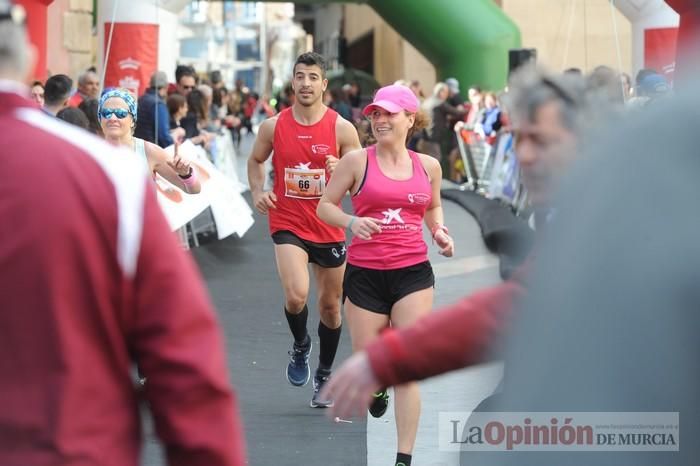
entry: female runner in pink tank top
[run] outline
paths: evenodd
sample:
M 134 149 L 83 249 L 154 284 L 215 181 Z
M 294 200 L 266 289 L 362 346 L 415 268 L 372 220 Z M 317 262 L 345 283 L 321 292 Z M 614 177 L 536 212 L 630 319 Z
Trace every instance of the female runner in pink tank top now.
M 419 103 L 410 88 L 399 85 L 391 85 L 378 90 L 373 102 L 362 111 L 370 119 L 376 145 L 346 154 L 340 161 L 317 208 L 319 218 L 332 226 L 350 228 L 354 236 L 348 250 L 348 262 L 343 283 L 344 305 L 352 339 L 353 351 L 360 351 L 387 326 L 409 326 L 432 309 L 434 277 L 422 231 L 422 223 L 426 224 L 440 253 L 448 257 L 452 256 L 455 247 L 444 225 L 440 196 L 441 169 L 438 160 L 424 154 L 419 154 L 406 149 L 406 142 L 414 132 L 426 126 L 428 120 L 418 111 Z M 410 465 L 420 413 L 420 393 L 416 383 L 395 387 L 395 412 L 398 442 L 396 464 Z M 388 404 L 388 393 L 384 390 L 375 394 L 369 410 L 374 417 L 383 416 Z M 338 207 L 342 198 L 348 190 L 352 196 L 354 215 L 347 214 Z

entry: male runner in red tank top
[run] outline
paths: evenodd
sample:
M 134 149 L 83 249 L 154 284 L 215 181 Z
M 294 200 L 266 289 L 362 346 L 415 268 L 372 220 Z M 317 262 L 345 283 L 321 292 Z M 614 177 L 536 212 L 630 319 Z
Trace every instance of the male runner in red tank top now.
M 320 318 L 318 332 L 320 344 L 319 365 L 314 378 L 314 394 L 311 401 L 311 407 L 329 407 L 333 401 L 319 399 L 320 389 L 329 378 L 341 331 L 340 301 L 345 264 L 345 234 L 343 229 L 330 227 L 318 219 L 315 208 L 324 192 L 326 184 L 340 157 L 346 153 L 361 148 L 357 132 L 351 123 L 323 104 L 322 97 L 329 83 L 325 77 L 325 61 L 320 54 L 309 52 L 299 56 L 295 62 L 292 84 L 296 99 L 294 105 L 261 124 L 248 164 L 248 178 L 255 206 L 260 213 L 269 215 L 270 232 L 274 243 L 276 262 L 285 297 L 285 313 L 294 341 L 286 373 L 288 381 L 294 386 L 304 386 L 310 378 L 309 359 L 312 344 L 307 329 L 309 280 L 308 263 L 312 264 L 317 289 Z M 274 187 L 272 191 L 264 191 L 265 171 L 264 164 L 273 152 Z

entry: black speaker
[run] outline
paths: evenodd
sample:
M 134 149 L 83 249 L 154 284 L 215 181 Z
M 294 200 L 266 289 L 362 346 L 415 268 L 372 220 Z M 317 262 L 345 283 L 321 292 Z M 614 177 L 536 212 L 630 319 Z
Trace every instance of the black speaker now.
M 524 49 L 509 49 L 509 75 L 516 71 L 520 67 L 528 63 L 532 62 L 536 62 L 537 53 L 536 49 L 532 48 L 527 49 L 523 48 Z
M 343 65 L 347 67 L 348 65 L 347 61 L 348 59 L 348 44 L 347 39 L 343 36 L 339 37 L 337 42 L 338 48 L 337 55 L 338 53 L 338 62 Z

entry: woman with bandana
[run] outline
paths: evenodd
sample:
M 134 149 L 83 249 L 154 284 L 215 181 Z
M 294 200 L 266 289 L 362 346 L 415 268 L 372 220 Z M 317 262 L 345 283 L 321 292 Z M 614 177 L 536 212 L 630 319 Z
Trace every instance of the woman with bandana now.
M 98 110 L 98 117 L 106 140 L 115 145 L 126 146 L 141 156 L 148 165 L 149 171 L 155 175 L 157 173 L 169 182 L 187 193 L 195 194 L 200 192 L 201 186 L 194 169 L 189 163 L 179 157 L 176 143 L 174 157 L 170 157 L 163 149 L 156 145 L 133 136 L 137 115 L 137 105 L 135 100 L 128 91 L 121 89 L 112 89 L 104 93 L 100 99 Z

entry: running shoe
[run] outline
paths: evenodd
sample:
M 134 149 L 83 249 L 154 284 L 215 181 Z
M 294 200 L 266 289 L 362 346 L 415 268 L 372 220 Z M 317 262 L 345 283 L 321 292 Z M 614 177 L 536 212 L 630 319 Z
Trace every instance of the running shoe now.
M 386 412 L 388 406 L 389 400 L 389 396 L 388 391 L 385 389 L 381 391 L 372 394 L 373 400 L 369 407 L 369 412 L 373 417 L 378 418 L 383 416 Z
M 290 355 L 290 361 L 286 370 L 286 376 L 290 384 L 297 386 L 303 386 L 307 384 L 310 378 L 309 357 L 311 352 L 312 346 L 310 339 L 308 345 L 304 346 L 300 346 L 294 343 L 292 350 L 287 353 Z
M 331 371 L 325 371 L 317 370 L 313 380 L 313 396 L 309 405 L 313 408 L 327 408 L 333 406 L 333 399 L 327 399 L 325 400 L 320 397 L 320 393 L 324 386 L 328 381 L 330 377 Z

